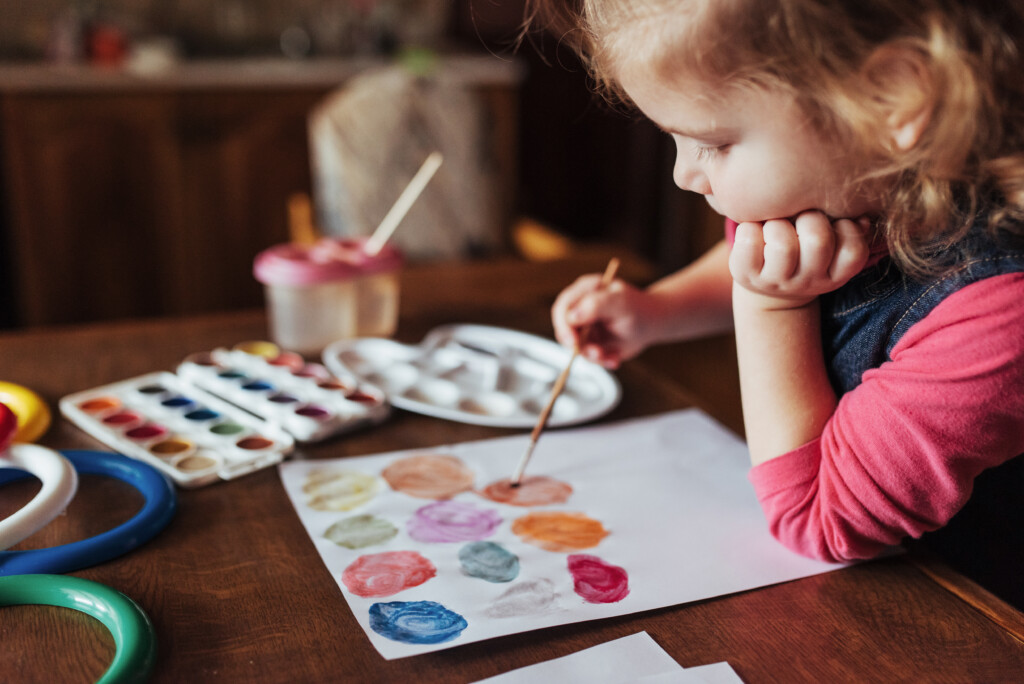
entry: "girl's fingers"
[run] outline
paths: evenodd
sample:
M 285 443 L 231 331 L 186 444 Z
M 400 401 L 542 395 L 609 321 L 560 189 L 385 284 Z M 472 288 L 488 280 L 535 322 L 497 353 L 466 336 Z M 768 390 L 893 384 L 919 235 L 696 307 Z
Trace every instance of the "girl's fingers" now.
M 765 243 L 761 224 L 747 222 L 739 224 L 736 230 L 734 242 L 729 258 L 730 271 L 734 279 L 741 283 L 750 283 L 759 276 L 764 266 Z
M 772 283 L 782 283 L 790 279 L 796 272 L 800 265 L 800 243 L 795 227 L 787 220 L 771 220 L 764 223 L 763 229 L 764 243 L 764 265 L 760 272 L 762 281 Z
M 577 337 L 576 329 L 579 325 L 574 321 L 586 315 L 580 309 L 581 301 L 585 300 L 587 295 L 595 291 L 600 281 L 600 276 L 591 274 L 579 278 L 559 294 L 552 307 L 552 321 L 556 339 L 563 345 L 572 346 L 576 343 Z
M 867 230 L 863 225 L 849 219 L 840 219 L 833 224 L 835 237 L 834 259 L 828 272 L 831 280 L 836 283 L 844 283 L 857 274 L 865 265 L 869 257 L 870 250 L 868 246 L 866 235 Z
M 833 227 L 827 216 L 820 212 L 806 212 L 797 217 L 795 224 L 799 252 L 798 261 L 798 271 L 802 277 L 812 280 L 817 280 L 827 276 L 832 265 L 836 250 L 837 243 Z

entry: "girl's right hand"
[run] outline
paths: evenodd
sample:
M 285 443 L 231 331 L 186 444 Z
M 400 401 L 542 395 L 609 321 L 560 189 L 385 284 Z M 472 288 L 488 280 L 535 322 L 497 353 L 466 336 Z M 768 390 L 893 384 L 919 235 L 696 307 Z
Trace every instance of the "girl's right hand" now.
M 647 331 L 652 303 L 650 295 L 617 278 L 607 287 L 600 287 L 601 274 L 590 274 L 581 277 L 559 294 L 552 308 L 552 318 L 556 339 L 565 346 L 572 347 L 579 343 L 581 355 L 609 369 L 617 368 L 623 361 L 638 355 L 650 342 Z

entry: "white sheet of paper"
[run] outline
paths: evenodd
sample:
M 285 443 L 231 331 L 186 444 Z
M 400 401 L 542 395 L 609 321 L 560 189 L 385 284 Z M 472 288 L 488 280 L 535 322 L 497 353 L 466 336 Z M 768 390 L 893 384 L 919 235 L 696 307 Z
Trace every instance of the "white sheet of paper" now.
M 721 662 L 687 668 L 686 672 L 699 676 L 706 684 L 744 684 L 742 680 L 727 662 Z
M 744 684 L 726 661 L 692 668 L 683 668 L 653 640 L 647 632 L 640 632 L 561 657 L 521 668 L 476 682 L 476 684 L 530 684 L 556 681 L 560 684 L 592 684 L 597 681 L 606 684 Z
M 463 542 L 423 543 L 409 536 L 407 524 L 421 507 L 434 502 L 390 490 L 384 482 L 371 500 L 349 511 L 317 511 L 307 505 L 303 487 L 311 471 L 354 471 L 379 478 L 384 468 L 397 460 L 424 453 L 453 454 L 473 471 L 476 489 L 509 477 L 527 445 L 528 434 L 439 447 L 340 459 L 286 462 L 279 467 L 283 484 L 302 522 L 370 641 L 387 660 L 545 627 L 643 611 L 719 596 L 818 574 L 842 567 L 803 558 L 787 550 L 771 537 L 747 475 L 750 459 L 744 443 L 703 413 L 690 409 L 641 419 L 547 432 L 539 441 L 526 476 L 545 475 L 572 485 L 573 493 L 565 503 L 542 507 L 546 511 L 579 512 L 599 521 L 610 533 L 595 547 L 571 552 L 591 555 L 628 573 L 628 595 L 614 603 L 589 603 L 576 593 L 567 565 L 569 553 L 548 551 L 520 540 L 511 530 L 514 520 L 538 509 L 495 503 L 470 490 L 451 499 L 500 516 L 501 522 L 485 540 L 499 544 L 519 558 L 519 575 L 509 583 L 493 583 L 464 574 L 458 556 Z M 383 598 L 365 598 L 350 592 L 342 580 L 342 572 L 360 557 L 387 551 L 417 551 L 434 565 L 437 574 L 426 582 Z M 449 640 L 438 643 L 406 643 L 372 630 L 370 613 L 395 610 L 390 602 L 434 602 L 462 617 L 468 625 Z M 330 525 L 362 513 L 389 521 L 398 529 L 397 535 L 381 545 L 358 549 L 342 548 L 323 536 Z
M 675 676 L 684 675 L 686 671 L 645 632 L 640 632 L 558 658 L 521 668 L 479 681 L 477 684 L 534 684 L 538 682 L 558 682 L 562 684 L 592 684 L 597 681 L 606 684 L 628 684 L 663 675 Z M 695 676 L 691 679 L 669 680 L 705 684 L 701 678 Z

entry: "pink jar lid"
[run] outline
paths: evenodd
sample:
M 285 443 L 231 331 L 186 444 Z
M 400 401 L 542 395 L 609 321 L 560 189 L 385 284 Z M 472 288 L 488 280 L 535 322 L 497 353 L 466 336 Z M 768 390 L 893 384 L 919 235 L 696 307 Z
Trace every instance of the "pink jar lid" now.
M 344 239 L 324 238 L 309 246 L 288 243 L 274 246 L 258 254 L 254 262 L 253 273 L 258 281 L 271 285 L 309 285 L 353 279 L 358 277 L 397 270 L 402 264 L 402 256 L 398 250 L 386 245 L 375 255 L 369 255 L 364 250 L 365 239 L 359 238 Z

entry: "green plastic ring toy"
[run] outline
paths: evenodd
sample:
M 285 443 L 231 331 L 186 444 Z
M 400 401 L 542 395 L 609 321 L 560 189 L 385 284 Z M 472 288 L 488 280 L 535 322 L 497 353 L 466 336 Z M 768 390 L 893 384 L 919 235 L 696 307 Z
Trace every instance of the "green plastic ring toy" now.
M 155 631 L 148 617 L 134 601 L 114 589 L 98 583 L 71 576 L 39 574 L 0 577 L 0 607 L 19 605 L 47 605 L 68 608 L 82 612 L 101 621 L 112 634 L 116 647 L 115 657 L 107 670 L 97 684 L 141 683 L 147 681 L 155 664 L 156 652 Z

